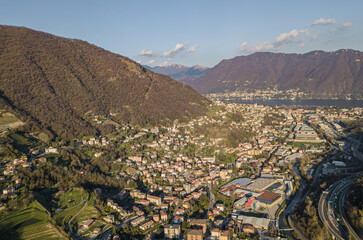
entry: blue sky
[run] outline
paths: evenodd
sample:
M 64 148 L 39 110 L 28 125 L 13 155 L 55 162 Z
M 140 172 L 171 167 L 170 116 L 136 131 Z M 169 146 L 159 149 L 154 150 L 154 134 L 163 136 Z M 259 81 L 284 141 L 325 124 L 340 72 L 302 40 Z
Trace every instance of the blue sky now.
M 0 0 L 0 24 L 8 25 L 23 26 L 65 37 L 81 39 L 144 64 L 153 65 L 182 64 L 187 66 L 200 65 L 212 67 L 222 60 L 259 51 L 294 53 L 303 53 L 315 50 L 333 51 L 344 48 L 348 48 L 363 51 L 363 1 L 359 0 L 296 1 L 292 0 L 253 0 L 248 1 L 240 0 L 185 0 L 181 1 L 167 0 L 136 0 L 122 1 L 64 0 L 60 1 L 50 0 Z

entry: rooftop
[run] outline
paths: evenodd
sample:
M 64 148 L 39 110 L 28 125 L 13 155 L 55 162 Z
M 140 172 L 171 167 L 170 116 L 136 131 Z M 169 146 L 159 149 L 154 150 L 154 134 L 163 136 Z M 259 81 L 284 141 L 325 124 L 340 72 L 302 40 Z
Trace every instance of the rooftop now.
M 189 229 L 187 233 L 187 235 L 203 235 L 203 230 L 201 229 Z
M 221 187 L 222 188 L 228 187 L 229 186 L 233 184 L 242 186 L 246 186 L 251 183 L 251 179 L 247 178 L 238 178 Z
M 266 191 L 263 192 L 263 193 L 256 197 L 259 199 L 267 200 L 268 201 L 272 201 L 272 202 L 279 198 L 282 195 L 277 193 Z
M 254 190 L 261 191 L 268 187 L 272 184 L 276 182 L 277 180 L 269 178 L 257 178 L 257 179 L 246 187 L 249 189 Z

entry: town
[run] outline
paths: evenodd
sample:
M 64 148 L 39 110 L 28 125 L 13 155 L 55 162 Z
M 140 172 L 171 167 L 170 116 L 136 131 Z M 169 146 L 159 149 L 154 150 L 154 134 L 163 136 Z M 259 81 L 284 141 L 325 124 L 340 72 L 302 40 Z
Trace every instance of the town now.
M 316 96 L 308 92 L 305 92 L 299 89 L 290 89 L 284 90 L 278 89 L 278 86 L 274 86 L 266 89 L 260 89 L 252 90 L 254 89 L 244 90 L 228 91 L 224 92 L 212 93 L 205 94 L 205 96 L 213 100 L 218 101 L 228 101 L 261 100 L 296 100 L 301 99 L 299 100 L 306 99 L 324 99 L 324 98 L 320 96 Z M 345 94 L 347 95 L 342 95 L 330 96 L 325 99 L 344 99 L 349 100 L 356 99 L 349 94 Z
M 176 121 L 163 125 L 142 127 L 116 123 L 106 116 L 87 116 L 93 124 L 115 124 L 117 131 L 106 136 L 90 136 L 70 141 L 60 139 L 46 144 L 37 136 L 14 129 L 3 130 L 2 136 L 10 141 L 2 140 L 4 148 L 12 148 L 17 154 L 3 154 L 1 162 L 1 192 L 0 212 L 17 215 L 17 210 L 29 206 L 38 211 L 42 211 L 48 220 L 38 228 L 44 231 L 23 231 L 25 238 L 30 239 L 41 236 L 56 236 L 60 238 L 93 239 L 132 239 L 252 239 L 258 236 L 262 239 L 291 238 L 297 237 L 284 229 L 291 228 L 300 234 L 298 224 L 290 225 L 297 213 L 293 213 L 293 206 L 314 188 L 316 192 L 323 191 L 333 176 L 337 178 L 361 170 L 362 153 L 358 151 L 361 142 L 348 136 L 348 123 L 362 121 L 363 108 L 311 107 L 274 107 L 256 104 L 236 104 L 216 101 L 211 107 L 207 115 L 185 122 Z

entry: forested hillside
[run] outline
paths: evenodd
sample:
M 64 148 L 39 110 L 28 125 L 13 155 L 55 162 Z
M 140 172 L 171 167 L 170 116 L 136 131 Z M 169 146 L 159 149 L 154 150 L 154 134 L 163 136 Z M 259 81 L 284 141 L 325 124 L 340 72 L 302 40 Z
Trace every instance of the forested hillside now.
M 94 133 L 112 126 L 95 126 L 87 119 L 87 115 L 99 115 L 106 116 L 119 123 L 152 124 L 166 119 L 173 120 L 202 114 L 210 102 L 187 85 L 177 82 L 169 77 L 151 72 L 128 58 L 110 52 L 81 40 L 63 38 L 21 27 L 0 26 L 0 106 L 14 113 L 33 128 L 46 130 L 49 134 L 68 138 L 76 136 Z

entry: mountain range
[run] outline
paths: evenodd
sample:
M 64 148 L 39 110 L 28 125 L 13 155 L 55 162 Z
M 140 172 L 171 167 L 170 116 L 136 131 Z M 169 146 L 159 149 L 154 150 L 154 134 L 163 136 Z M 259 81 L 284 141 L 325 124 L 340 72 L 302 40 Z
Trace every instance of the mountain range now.
M 172 65 L 164 66 L 158 66 L 154 67 L 144 66 L 146 68 L 156 73 L 167 75 L 173 78 L 173 79 L 180 80 L 199 77 L 206 73 L 210 68 L 198 65 L 190 67 L 178 64 L 170 64 Z
M 240 56 L 230 59 L 222 61 L 203 75 L 197 78 L 192 78 L 181 80 L 190 85 L 198 91 L 202 93 L 218 93 L 262 89 L 269 89 L 276 88 L 280 90 L 298 89 L 307 93 L 312 97 L 325 98 L 341 97 L 347 95 L 351 95 L 358 98 L 363 98 L 363 53 L 359 51 L 342 49 L 334 52 L 314 51 L 304 54 L 294 54 L 274 53 L 266 52 L 256 53 L 246 56 Z
M 202 114 L 206 111 L 210 101 L 201 95 L 189 86 L 164 75 L 154 73 L 126 57 L 110 52 L 81 40 L 63 38 L 46 33 L 20 27 L 0 26 L 0 107 L 13 112 L 35 129 L 47 130 L 50 135 L 68 138 L 101 132 L 113 127 L 113 125 L 100 125 L 90 120 L 95 116 L 101 116 L 111 119 L 116 123 L 151 124 L 185 118 Z

